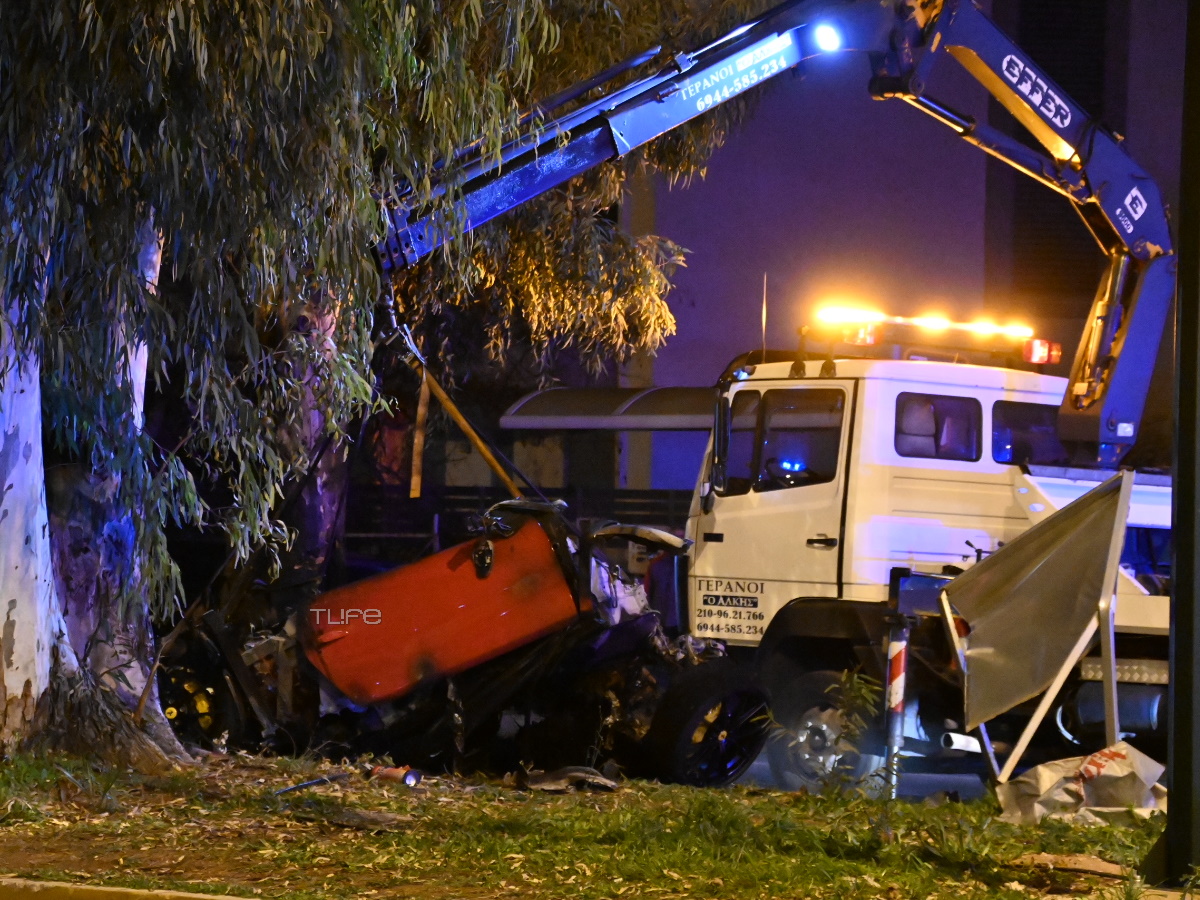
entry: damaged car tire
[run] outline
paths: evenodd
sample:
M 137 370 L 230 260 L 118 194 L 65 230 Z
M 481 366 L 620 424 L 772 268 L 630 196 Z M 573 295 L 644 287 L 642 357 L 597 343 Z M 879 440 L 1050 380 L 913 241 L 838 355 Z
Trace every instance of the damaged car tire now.
M 663 697 L 642 745 L 646 766 L 650 774 L 662 781 L 698 786 L 719 786 L 733 781 L 749 767 L 763 747 L 768 724 L 766 697 L 730 659 L 718 659 L 687 668 L 678 673 Z
M 846 788 L 859 788 L 872 795 L 882 789 L 883 780 L 880 774 L 886 758 L 872 751 L 878 742 L 878 735 L 871 732 L 856 736 L 848 732 L 846 716 L 840 702 L 841 674 L 830 669 L 803 673 L 788 687 L 786 699 L 772 704 L 772 723 L 767 743 L 767 757 L 775 784 L 785 790 L 815 793 Z

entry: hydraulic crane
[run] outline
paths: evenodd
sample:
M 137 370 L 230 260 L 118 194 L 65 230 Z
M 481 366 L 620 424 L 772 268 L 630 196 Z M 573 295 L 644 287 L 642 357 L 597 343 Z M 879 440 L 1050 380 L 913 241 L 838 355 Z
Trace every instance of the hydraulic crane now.
M 1174 289 L 1176 267 L 1166 210 L 1156 183 L 1123 149 L 1121 138 L 1091 118 L 970 0 L 791 0 L 692 53 L 664 54 L 656 47 L 560 95 L 527 120 L 527 129 L 493 155 L 472 148 L 446 166 L 439 190 L 452 192 L 459 229 L 471 229 L 606 161 L 616 159 L 755 86 L 822 54 L 849 52 L 864 54 L 869 64 L 868 90 L 878 99 L 900 99 L 937 119 L 975 146 L 1071 200 L 1108 260 L 1074 359 L 1058 422 L 1061 436 L 1110 466 L 1121 459 L 1136 439 L 1154 362 Z M 456 234 L 445 217 L 407 203 L 411 193 L 399 188 L 387 197 L 388 235 L 376 250 L 384 275 L 420 260 Z M 940 103 L 929 91 L 941 59 L 949 55 L 1014 115 L 1036 141 L 1036 148 Z M 549 114 L 593 91 L 601 96 L 552 119 Z M 657 71 L 618 87 L 614 84 L 658 63 Z

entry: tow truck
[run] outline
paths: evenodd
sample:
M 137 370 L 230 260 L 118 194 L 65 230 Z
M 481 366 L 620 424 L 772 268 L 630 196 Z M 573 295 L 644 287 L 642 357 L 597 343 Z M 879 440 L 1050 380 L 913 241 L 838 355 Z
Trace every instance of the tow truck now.
M 959 565 L 963 544 L 987 552 L 1028 526 L 1056 488 L 1027 469 L 1036 456 L 1028 441 L 1062 447 L 1063 462 L 1115 466 L 1136 439 L 1154 357 L 1174 290 L 1175 264 L 1165 209 L 1154 181 L 1125 153 L 1120 138 L 1093 120 L 969 0 L 790 0 L 695 52 L 664 54 L 656 47 L 545 103 L 527 121 L 528 127 L 496 153 L 470 148 L 440 169 L 438 188 L 452 207 L 420 205 L 412 188 L 398 184 L 383 198 L 389 231 L 375 251 L 385 278 L 467 231 L 599 164 L 615 159 L 742 93 L 823 53 L 859 53 L 867 64 L 867 89 L 879 100 L 900 100 L 943 123 L 968 142 L 1071 200 L 1109 260 L 1066 382 L 1035 373 L 946 361 L 962 355 L 857 360 L 830 352 L 819 366 L 804 350 L 785 360 L 743 358 L 721 379 L 712 446 L 690 516 L 690 624 L 696 634 L 759 650 L 760 668 L 787 740 L 774 742 L 773 764 L 782 776 L 806 785 L 845 762 L 833 686 L 836 673 L 857 664 L 878 670 L 882 647 L 877 627 L 897 564 Z M 947 57 L 964 68 L 1024 125 L 1036 147 L 956 111 L 929 92 Z M 955 718 L 952 692 L 930 690 L 919 717 L 929 732 Z M 945 681 L 947 666 L 935 664 L 924 674 Z M 1068 491 L 1079 489 L 1077 473 L 1064 473 Z M 301 637 L 317 647 L 325 635 Z
M 1050 347 L 993 324 L 965 330 L 943 320 L 901 321 L 880 314 L 832 313 L 824 324 L 824 361 L 809 361 L 807 349 L 774 360 L 766 352 L 736 359 L 721 378 L 711 444 L 689 514 L 688 624 L 694 634 L 758 650 L 758 665 L 786 740 L 772 742 L 771 763 L 778 779 L 796 786 L 815 786 L 848 757 L 830 691 L 842 671 L 859 666 L 880 675 L 893 573 L 909 566 L 954 571 L 980 559 L 1100 480 L 1097 471 L 1116 467 L 1136 440 L 1155 356 L 1176 285 L 1168 217 L 1156 184 L 1126 153 L 1121 138 L 1090 117 L 970 0 L 804 0 L 784 4 L 694 53 L 677 54 L 657 73 L 612 90 L 611 79 L 650 62 L 651 53 L 635 59 L 568 95 L 604 88 L 604 95 L 509 143 L 496 160 L 464 159 L 445 188 L 459 191 L 458 215 L 470 228 L 604 161 L 614 159 L 788 69 L 821 54 L 854 52 L 865 57 L 871 96 L 903 101 L 947 126 L 969 143 L 1071 200 L 1108 261 L 1066 380 L 1018 368 L 1048 361 Z M 1163 531 L 1169 526 L 1169 486 L 1149 476 L 1138 478 L 1129 538 L 1139 565 L 1121 574 L 1120 628 L 1133 639 L 1166 640 Z M 933 742 L 962 715 L 946 685 L 955 681 L 942 627 L 926 620 L 916 632 L 917 659 L 929 651 L 908 690 L 926 699 L 911 729 Z M 963 68 L 1016 118 L 1033 141 L 1022 141 L 950 108 L 931 91 L 948 58 Z M 407 207 L 402 193 L 389 201 L 390 233 L 378 252 L 384 272 L 412 263 L 454 236 L 436 217 Z M 1158 733 L 1161 690 L 1144 692 L 1127 722 Z M 1078 733 L 1095 725 L 1095 709 L 1083 684 L 1068 717 Z M 1162 686 L 1163 667 L 1152 665 L 1137 676 Z M 879 760 L 863 752 L 850 769 L 866 772 Z

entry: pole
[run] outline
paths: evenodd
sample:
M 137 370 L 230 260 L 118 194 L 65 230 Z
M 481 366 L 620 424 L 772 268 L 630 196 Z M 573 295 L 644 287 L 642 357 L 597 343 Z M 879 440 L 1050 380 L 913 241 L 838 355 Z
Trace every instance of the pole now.
M 1171 614 L 1168 772 L 1171 803 L 1161 849 L 1165 849 L 1165 883 L 1181 884 L 1200 863 L 1200 722 L 1195 713 L 1200 694 L 1200 610 L 1196 607 L 1200 598 L 1200 441 L 1200 161 L 1200 2 L 1189 2 L 1185 59 L 1179 226 L 1179 275 L 1176 299 L 1176 399 L 1173 487 L 1174 564 Z
M 767 273 L 764 270 L 761 317 L 762 353 L 760 360 L 764 364 L 766 363 L 767 329 L 767 317 L 768 313 L 767 300 Z
M 428 420 L 428 412 L 430 392 L 429 377 L 426 370 L 422 369 L 416 416 L 413 428 L 413 445 L 410 472 L 410 499 L 421 498 L 423 487 L 423 458 Z
M 895 620 L 892 624 L 887 648 L 888 666 L 886 681 L 886 715 L 887 747 L 886 778 L 888 799 L 896 799 L 898 788 L 898 771 L 900 763 L 900 752 L 904 744 L 905 699 L 908 649 L 911 627 L 909 618 L 896 612 Z

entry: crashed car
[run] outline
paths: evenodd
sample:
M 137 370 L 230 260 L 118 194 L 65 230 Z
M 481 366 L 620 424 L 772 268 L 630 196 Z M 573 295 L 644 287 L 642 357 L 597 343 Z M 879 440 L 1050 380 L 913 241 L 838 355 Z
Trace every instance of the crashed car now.
M 627 541 L 679 553 L 686 542 L 657 529 L 611 524 L 574 534 L 557 505 L 507 500 L 482 515 L 478 538 L 389 571 L 327 591 L 291 614 L 275 630 L 239 641 L 223 617 L 208 612 L 194 640 L 163 669 L 163 702 L 178 731 L 193 739 L 261 740 L 285 752 L 312 747 L 331 755 L 386 754 L 399 764 L 446 769 L 480 768 L 494 771 L 612 763 L 631 775 L 701 786 L 725 784 L 740 775 L 760 752 L 767 730 L 766 700 L 715 641 L 667 636 L 640 587 L 610 562 L 605 549 Z

